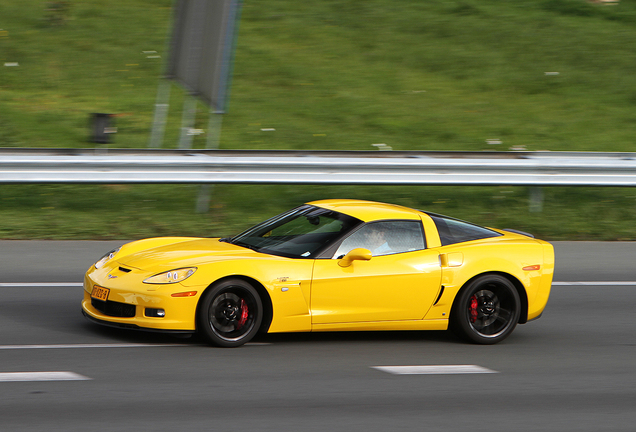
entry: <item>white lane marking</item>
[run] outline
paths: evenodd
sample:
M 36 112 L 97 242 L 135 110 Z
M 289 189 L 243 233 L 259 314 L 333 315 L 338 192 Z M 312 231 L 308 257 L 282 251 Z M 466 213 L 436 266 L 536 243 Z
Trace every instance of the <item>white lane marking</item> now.
M 636 286 L 636 281 L 572 281 L 568 282 L 553 282 L 552 285 L 555 286 Z
M 636 281 L 556 281 L 551 283 L 554 286 L 636 286 Z M 41 283 L 0 283 L 0 288 L 29 287 L 83 287 L 83 283 L 79 282 L 43 282 Z
M 551 283 L 554 286 L 636 286 L 636 281 L 556 281 Z M 41 283 L 0 283 L 0 288 L 31 287 L 83 287 L 83 283 L 79 282 L 43 282 Z
M 445 374 L 472 374 L 495 373 L 499 372 L 490 369 L 475 365 L 429 365 L 427 366 L 372 366 L 372 368 L 395 375 L 411 375 L 424 374 L 428 375 Z
M 176 344 L 159 344 L 130 343 L 126 344 L 67 344 L 45 345 L 0 345 L 0 350 L 38 349 L 80 349 L 103 348 L 128 348 L 151 347 L 178 347 L 201 346 L 208 346 L 206 345 Z M 264 346 L 271 345 L 271 343 L 265 343 L 252 342 L 244 344 L 247 346 Z
M 46 345 L 0 345 L 0 350 L 34 349 L 56 349 L 99 348 L 126 348 L 149 347 L 165 347 L 188 346 L 183 344 L 138 344 L 131 343 L 127 344 L 68 344 Z
M 64 282 L 58 283 L 46 282 L 41 283 L 0 283 L 0 288 L 5 287 L 83 287 L 83 283 L 73 282 Z
M 92 379 L 73 372 L 10 372 L 6 373 L 0 373 L 0 382 L 22 382 L 29 381 L 27 382 L 36 381 L 63 381 L 86 380 L 90 380 Z

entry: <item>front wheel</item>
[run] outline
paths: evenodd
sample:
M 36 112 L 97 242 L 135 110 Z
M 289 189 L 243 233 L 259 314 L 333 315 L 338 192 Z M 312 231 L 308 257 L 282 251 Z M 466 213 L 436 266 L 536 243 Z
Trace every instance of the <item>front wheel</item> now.
M 518 292 L 512 283 L 507 279 L 498 275 L 484 275 L 470 282 L 460 293 L 453 308 L 451 316 L 451 327 L 455 332 L 473 342 L 481 344 L 495 344 L 506 338 L 513 331 L 519 320 L 520 312 L 520 301 Z
M 212 344 L 224 347 L 238 347 L 251 340 L 258 331 L 262 320 L 262 302 L 257 291 L 248 283 L 239 279 L 231 279 L 215 284 L 202 296 L 197 316 L 197 326 L 202 335 Z

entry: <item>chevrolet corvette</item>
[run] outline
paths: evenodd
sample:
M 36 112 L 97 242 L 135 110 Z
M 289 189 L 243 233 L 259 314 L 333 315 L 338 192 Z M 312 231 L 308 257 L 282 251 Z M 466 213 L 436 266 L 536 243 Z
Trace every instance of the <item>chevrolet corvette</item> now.
M 123 328 L 180 333 L 200 333 L 211 345 L 237 347 L 249 341 L 259 332 L 294 332 L 396 330 L 452 330 L 467 341 L 482 344 L 494 344 L 508 337 L 516 326 L 540 317 L 548 301 L 554 268 L 554 253 L 552 245 L 520 231 L 489 228 L 437 214 L 384 203 L 353 200 L 322 200 L 308 203 L 271 218 L 233 237 L 217 238 L 163 237 L 131 242 L 107 253 L 88 269 L 84 279 L 83 314 L 92 322 Z

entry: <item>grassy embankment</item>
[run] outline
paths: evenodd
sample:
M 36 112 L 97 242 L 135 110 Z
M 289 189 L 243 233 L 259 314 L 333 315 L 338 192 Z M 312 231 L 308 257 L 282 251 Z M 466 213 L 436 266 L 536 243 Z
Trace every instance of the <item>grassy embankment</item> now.
M 635 151 L 636 121 L 636 5 L 625 1 L 617 6 L 597 6 L 582 0 L 472 0 L 441 2 L 370 0 L 303 2 L 245 0 L 240 24 L 229 109 L 223 120 L 222 149 L 328 149 L 371 150 L 374 143 L 386 143 L 396 150 L 502 150 Z M 169 185 L 116 186 L 41 185 L 1 185 L 0 190 L 0 238 L 136 238 L 159 235 L 227 235 L 261 219 L 308 200 L 341 197 L 372 199 L 428 209 L 490 226 L 519 228 L 550 239 L 636 239 L 636 190 L 608 188 L 546 188 L 543 213 L 529 213 L 527 187 L 425 187 L 290 186 L 216 185 L 209 214 L 194 213 L 197 186 Z M 51 18 L 42 1 L 0 3 L 0 65 L 17 62 L 19 66 L 0 66 L 0 147 L 87 147 L 89 112 L 116 112 L 118 132 L 112 147 L 146 148 L 159 76 L 165 56 L 171 0 L 71 1 L 69 10 Z M 176 147 L 183 97 L 182 91 L 173 85 L 169 124 L 164 147 Z M 206 109 L 200 105 L 196 127 L 206 128 Z M 204 134 L 194 140 L 195 147 L 205 146 Z M 501 145 L 486 144 L 491 138 L 503 141 Z

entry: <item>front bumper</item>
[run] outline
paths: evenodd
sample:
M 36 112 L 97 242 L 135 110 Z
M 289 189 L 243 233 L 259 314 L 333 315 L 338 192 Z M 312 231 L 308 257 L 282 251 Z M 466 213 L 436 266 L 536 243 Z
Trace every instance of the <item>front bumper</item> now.
M 86 275 L 84 281 L 84 297 L 81 303 L 83 314 L 90 320 L 98 323 L 115 327 L 173 332 L 196 332 L 195 316 L 198 301 L 203 290 L 197 290 L 192 287 L 184 287 L 179 284 L 163 285 L 151 285 L 142 283 L 143 278 L 148 275 L 129 273 L 125 277 L 108 279 L 106 271 L 90 270 Z M 95 285 L 109 289 L 108 300 L 104 302 L 90 298 Z M 197 291 L 197 295 L 189 297 L 172 297 L 173 293 L 181 291 Z M 166 315 L 162 317 L 148 316 L 150 310 L 163 309 Z
M 149 328 L 145 327 L 141 327 L 135 324 L 131 323 L 125 323 L 111 322 L 98 319 L 90 315 L 82 307 L 82 314 L 90 321 L 97 324 L 109 327 L 144 331 L 165 333 L 176 334 L 192 334 L 197 332 L 193 330 L 170 330 Z

